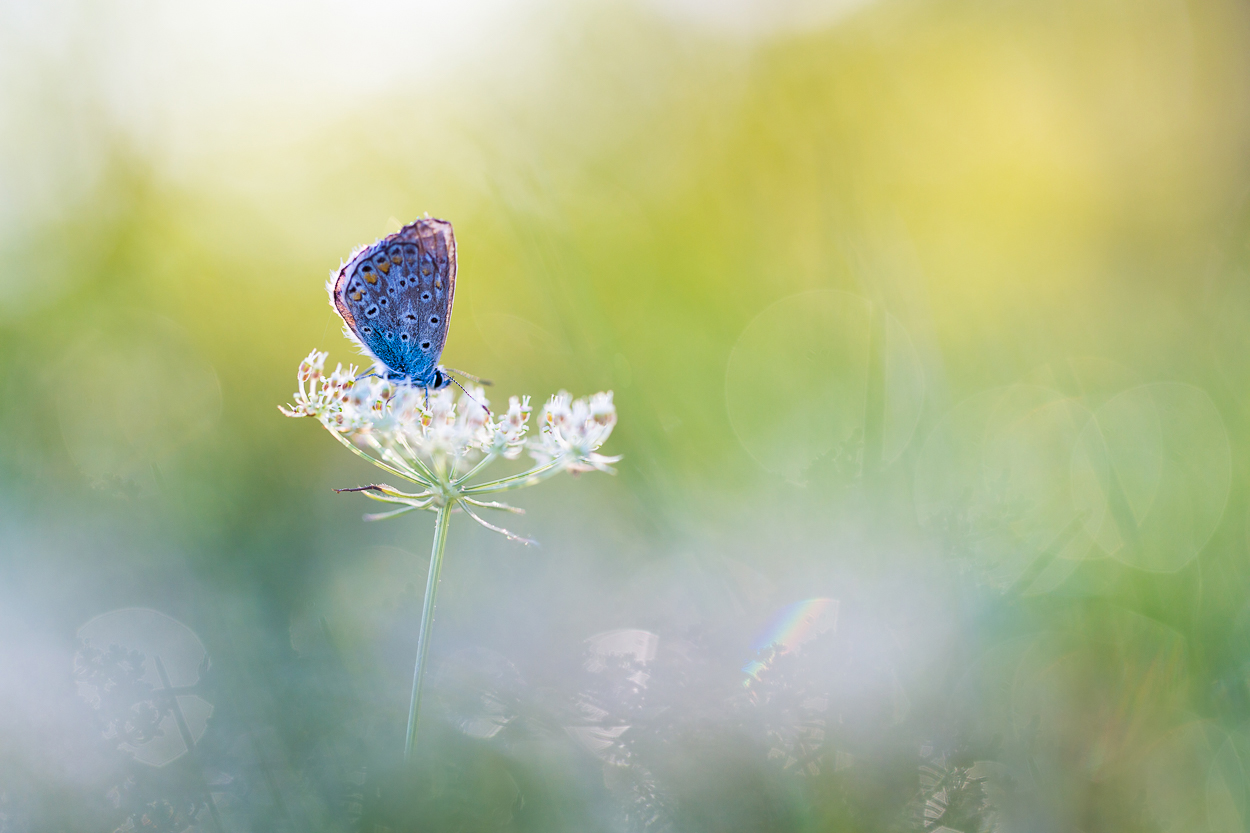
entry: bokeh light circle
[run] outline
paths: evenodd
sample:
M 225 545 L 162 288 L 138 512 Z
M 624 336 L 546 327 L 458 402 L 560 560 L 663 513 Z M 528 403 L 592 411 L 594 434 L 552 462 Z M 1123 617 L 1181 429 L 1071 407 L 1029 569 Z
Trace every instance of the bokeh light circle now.
M 923 401 L 924 375 L 911 340 L 902 324 L 864 298 L 834 290 L 815 290 L 780 299 L 759 313 L 741 333 L 731 353 L 726 372 L 725 389 L 729 420 L 742 446 L 764 468 L 793 482 L 804 482 L 814 466 L 827 464 L 843 471 L 859 471 L 861 454 L 870 454 L 869 464 L 887 464 L 897 458 L 908 444 L 918 422 Z
M 76 632 L 85 649 L 106 652 L 114 645 L 126 651 L 139 651 L 143 656 L 141 672 L 136 678 L 156 694 L 166 688 L 156 660 L 163 666 L 170 687 L 183 690 L 200 682 L 200 671 L 206 661 L 207 651 L 195 632 L 178 620 L 158 611 L 144 608 L 125 608 L 99 615 L 82 625 Z M 183 756 L 188 750 L 173 713 L 169 711 L 160 722 L 158 735 L 140 744 L 121 743 L 118 747 L 132 753 L 137 761 L 153 766 L 163 766 Z M 180 693 L 174 699 L 184 718 L 194 745 L 203 735 L 215 707 L 197 694 Z M 84 697 L 99 704 L 101 691 L 81 691 Z
M 1231 448 L 1222 418 L 1206 392 L 1191 385 L 1168 382 L 1137 386 L 1104 402 L 1083 431 L 1071 457 L 1072 484 L 1079 502 L 1104 504 L 1107 511 L 1087 516 L 1085 527 L 1104 552 L 1129 565 L 1154 572 L 1175 572 L 1194 558 L 1211 537 L 1223 514 L 1231 484 Z
M 1022 591 L 1041 592 L 1055 587 L 1076 568 L 1076 561 L 1096 552 L 1082 519 L 1101 520 L 1103 508 L 1094 495 L 1077 497 L 1070 487 L 1069 459 L 1090 415 L 1081 403 L 1050 388 L 1033 385 L 1015 385 L 979 393 L 954 407 L 929 434 L 917 461 L 913 494 L 919 523 L 934 535 L 949 556 L 965 562 L 990 584 L 1003 588 L 1023 580 Z

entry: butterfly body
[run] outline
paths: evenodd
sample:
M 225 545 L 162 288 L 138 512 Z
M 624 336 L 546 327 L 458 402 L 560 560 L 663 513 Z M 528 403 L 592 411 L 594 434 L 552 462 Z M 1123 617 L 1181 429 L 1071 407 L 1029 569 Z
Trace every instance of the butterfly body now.
M 332 304 L 347 326 L 347 334 L 358 342 L 364 352 L 386 368 L 386 378 L 428 389 L 437 389 L 452 384 L 449 375 L 438 363 L 446 340 L 454 296 L 457 265 L 455 240 L 450 222 L 425 217 L 354 253 L 328 286 Z

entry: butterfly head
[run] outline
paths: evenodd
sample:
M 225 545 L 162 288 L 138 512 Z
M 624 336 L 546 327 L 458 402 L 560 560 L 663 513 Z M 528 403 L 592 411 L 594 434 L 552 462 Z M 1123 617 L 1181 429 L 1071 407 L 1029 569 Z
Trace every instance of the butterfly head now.
M 449 386 L 453 383 L 450 375 L 444 372 L 441 367 L 435 367 L 431 375 L 432 384 L 430 385 L 431 389 L 441 389 Z
M 406 383 L 417 388 L 431 390 L 438 390 L 450 386 L 453 382 L 452 377 L 440 367 L 436 367 L 424 378 L 419 378 L 388 369 L 386 376 L 386 380 L 398 383 Z

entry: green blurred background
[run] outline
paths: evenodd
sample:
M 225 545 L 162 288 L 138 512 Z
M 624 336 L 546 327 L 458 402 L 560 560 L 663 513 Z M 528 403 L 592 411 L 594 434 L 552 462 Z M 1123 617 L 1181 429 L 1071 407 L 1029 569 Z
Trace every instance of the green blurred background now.
M 1245 532 L 1250 374 L 1250 9 L 1234 0 L 636 0 L 476 0 L 464 3 L 4 3 L 0 5 L 0 747 L 0 831 L 222 830 L 227 831 L 1243 831 L 1250 825 L 1250 567 Z M 529 514 L 509 525 L 543 545 L 526 549 L 456 518 L 451 526 L 417 766 L 398 763 L 432 519 L 363 524 L 364 500 L 331 491 L 377 478 L 312 422 L 282 419 L 299 360 L 315 347 L 356 362 L 322 286 L 349 252 L 425 212 L 456 224 L 461 271 L 445 362 L 496 380 L 491 398 L 614 389 L 620 422 L 604 452 L 624 455 L 617 476 L 562 477 L 517 497 Z

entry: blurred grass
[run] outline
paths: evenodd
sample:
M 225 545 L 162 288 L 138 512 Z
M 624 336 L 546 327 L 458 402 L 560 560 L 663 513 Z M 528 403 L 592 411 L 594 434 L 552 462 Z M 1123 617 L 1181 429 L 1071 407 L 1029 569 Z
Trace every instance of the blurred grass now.
M 514 31 L 442 73 L 419 72 L 326 99 L 241 54 L 210 55 L 274 94 L 259 101 L 189 106 L 176 91 L 216 89 L 211 79 L 107 72 L 121 57 L 79 7 L 62 23 L 79 52 L 12 37 L 2 145 L 6 191 L 0 302 L 4 446 L 0 454 L 0 625 L 27 636 L 5 648 L 9 682 L 0 686 L 0 807 L 15 829 L 43 829 L 59 794 L 64 830 L 93 815 L 117 762 L 65 781 L 64 756 L 95 742 L 68 679 L 77 627 L 100 612 L 128 606 L 155 607 L 195 627 L 218 668 L 216 732 L 274 736 L 269 793 L 287 798 L 271 829 L 335 829 L 347 817 L 308 776 L 332 743 L 366 745 L 387 789 L 388 714 L 402 710 L 413 586 L 421 587 L 428 524 L 363 524 L 359 504 L 328 491 L 374 478 L 311 425 L 280 419 L 298 360 L 314 347 L 353 362 L 321 284 L 349 252 L 425 211 L 455 222 L 462 265 L 446 363 L 496 380 L 498 396 L 614 388 L 621 421 L 608 450 L 624 455 L 619 478 L 587 477 L 525 495 L 537 555 L 460 526 L 453 528 L 436 640 L 447 654 L 485 645 L 522 669 L 527 735 L 484 751 L 447 728 L 442 748 L 469 773 L 428 800 L 454 816 L 456 788 L 489 796 L 508 811 L 461 821 L 462 829 L 629 829 L 595 758 L 558 733 L 561 693 L 578 689 L 581 640 L 606 628 L 643 627 L 682 649 L 656 662 L 673 674 L 671 746 L 637 747 L 678 829 L 884 829 L 904 818 L 917 782 L 920 743 L 992 757 L 1016 778 L 1015 802 L 998 797 L 1005 830 L 1033 814 L 1035 829 L 1244 829 L 1246 589 L 1247 183 L 1250 19 L 1232 2 L 968 3 L 881 2 L 825 26 L 746 37 L 625 4 L 534 6 Z M 1215 527 L 1193 558 L 1167 549 L 1172 573 L 1141 572 L 1124 553 L 1064 552 L 1039 586 L 1003 590 L 1068 518 L 1068 424 L 1133 425 L 1101 407 L 1135 386 L 1165 381 L 1201 391 L 1221 423 L 1160 422 L 1165 471 L 1189 477 L 1150 486 L 1147 433 L 1111 436 L 1110 446 L 1165 517 L 1159 548 L 1213 512 Z M 754 713 L 728 695 L 752 634 L 775 608 L 813 595 L 844 600 L 837 645 L 794 672 L 798 689 L 846 661 L 886 663 L 904 719 L 877 719 L 862 691 L 849 693 L 821 775 L 798 781 L 772 770 Z M 868 311 L 822 342 L 818 322 L 747 338 L 772 304 L 834 297 Z M 915 401 L 919 423 L 896 459 L 872 459 L 883 430 Z M 737 346 L 756 368 L 813 357 L 809 382 L 797 363 L 736 382 L 729 367 Z M 290 646 L 292 625 L 326 639 L 317 660 Z M 1186 461 L 1226 458 L 1230 473 L 1223 507 L 1214 464 L 1187 473 Z M 750 437 L 807 466 L 767 466 Z M 266 830 L 241 797 L 231 824 Z M 906 333 L 912 353 L 891 349 L 886 315 Z M 1060 411 L 1014 410 L 1023 395 Z M 969 446 L 943 440 L 968 419 Z M 1044 518 L 1018 507 L 1033 499 L 1053 508 Z M 404 810 L 373 808 L 396 830 Z M 966 505 L 955 470 L 976 484 Z M 929 513 L 926 493 L 951 499 Z

